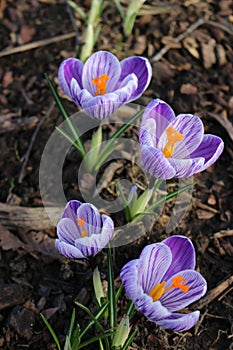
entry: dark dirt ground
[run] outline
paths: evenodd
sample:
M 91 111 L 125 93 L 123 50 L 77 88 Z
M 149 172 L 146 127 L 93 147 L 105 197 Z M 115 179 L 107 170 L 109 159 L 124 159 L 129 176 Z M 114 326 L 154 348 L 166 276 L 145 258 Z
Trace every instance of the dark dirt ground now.
M 42 212 L 32 211 L 42 207 L 38 178 L 38 170 L 43 149 L 55 126 L 61 122 L 61 116 L 52 103 L 52 97 L 44 77 L 45 71 L 56 83 L 58 66 L 64 58 L 75 56 L 75 37 L 61 41 L 60 35 L 73 32 L 72 22 L 65 1 L 47 0 L 0 0 L 0 79 L 1 83 L 0 98 L 0 147 L 1 151 L 0 166 L 0 221 L 1 225 L 0 252 L 0 349 L 55 349 L 55 345 L 39 314 L 41 311 L 48 318 L 63 344 L 74 303 L 76 299 L 94 309 L 91 272 L 85 263 L 65 260 L 55 255 L 54 247 L 55 228 L 41 218 Z M 137 325 L 139 331 L 130 349 L 222 349 L 232 349 L 232 324 L 233 312 L 232 279 L 233 233 L 232 200 L 233 192 L 232 185 L 233 169 L 232 165 L 233 119 L 233 9 L 231 0 L 185 1 L 171 1 L 166 2 L 148 1 L 149 12 L 138 17 L 133 33 L 129 38 L 123 38 L 121 18 L 112 2 L 108 1 L 102 17 L 102 30 L 96 48 L 112 51 L 121 59 L 130 55 L 144 55 L 149 58 L 153 66 L 153 80 L 139 103 L 146 105 L 152 98 L 159 97 L 169 102 L 177 113 L 195 113 L 203 118 L 206 132 L 222 136 L 226 145 L 221 157 L 210 169 L 196 176 L 191 209 L 173 233 L 185 234 L 192 239 L 197 250 L 197 268 L 207 280 L 209 294 L 199 305 L 201 316 L 199 324 L 193 329 L 183 334 L 166 331 L 146 320 L 143 316 Z M 130 245 L 115 251 L 116 284 L 119 271 L 125 262 L 138 256 L 145 244 L 163 239 L 169 214 L 168 209 L 160 217 L 149 234 Z M 68 199 L 80 197 L 74 174 L 79 158 L 69 154 L 64 167 L 64 187 Z M 22 46 L 22 53 L 14 53 L 13 48 L 58 36 L 57 43 L 43 46 L 39 42 L 35 50 Z M 106 280 L 106 255 L 102 252 L 97 257 L 103 279 Z M 82 42 L 82 21 L 77 16 L 76 21 L 79 34 L 78 41 Z M 91 1 L 75 1 L 87 11 Z M 75 106 L 66 100 L 70 113 L 76 112 Z M 77 309 L 78 320 L 84 321 L 84 315 Z M 119 309 L 123 313 L 125 301 L 119 303 Z M 159 51 L 166 46 L 167 52 Z M 48 256 L 49 249 L 54 255 Z M 205 22 L 197 22 L 202 18 Z

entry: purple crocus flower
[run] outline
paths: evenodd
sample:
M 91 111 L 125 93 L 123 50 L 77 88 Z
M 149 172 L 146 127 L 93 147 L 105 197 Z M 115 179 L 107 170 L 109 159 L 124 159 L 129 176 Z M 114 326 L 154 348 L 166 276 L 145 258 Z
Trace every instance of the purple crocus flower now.
M 134 303 L 137 310 L 143 313 L 150 321 L 155 322 L 164 328 L 176 331 L 184 331 L 189 329 L 195 325 L 198 321 L 200 312 L 196 311 L 188 314 L 176 313 L 177 310 L 181 310 L 191 303 L 197 300 L 205 294 L 207 287 L 206 281 L 199 272 L 194 271 L 195 263 L 195 251 L 192 243 L 187 237 L 181 236 L 172 236 L 159 243 L 151 244 L 144 248 L 139 258 L 128 262 L 122 269 L 120 275 L 124 286 L 128 295 Z
M 152 69 L 150 63 L 145 57 L 133 56 L 125 59 L 120 62 L 112 53 L 105 51 L 98 51 L 89 57 L 85 64 L 78 59 L 72 58 L 66 59 L 60 66 L 58 74 L 59 83 L 64 92 L 80 107 L 90 116 L 99 119 L 103 119 L 111 115 L 116 110 L 123 105 L 140 97 L 147 87 L 152 77 Z
M 114 225 L 112 219 L 106 215 L 100 215 L 96 207 L 88 203 L 82 203 L 76 200 L 70 200 L 67 204 L 57 227 L 57 234 L 58 238 L 56 241 L 56 247 L 61 254 L 69 258 L 86 258 L 96 254 L 105 247 L 112 237 L 114 232 Z
M 197 116 L 189 114 L 181 114 L 176 117 L 174 112 L 168 104 L 158 98 L 150 102 L 146 109 L 142 118 L 141 127 L 139 133 L 139 141 L 141 145 L 142 159 L 143 166 L 152 174 L 156 177 L 164 180 L 174 178 L 185 178 L 204 170 L 213 164 L 219 157 L 223 150 L 224 146 L 222 139 L 214 135 L 208 134 L 204 135 L 204 127 L 201 119 Z

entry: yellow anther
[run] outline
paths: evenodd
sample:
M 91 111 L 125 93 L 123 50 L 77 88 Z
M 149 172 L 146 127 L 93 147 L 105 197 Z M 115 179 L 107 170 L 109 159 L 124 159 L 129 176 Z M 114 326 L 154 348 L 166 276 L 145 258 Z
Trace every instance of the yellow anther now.
M 171 286 L 165 289 L 165 286 L 166 282 L 164 281 L 160 283 L 153 287 L 149 293 L 149 296 L 151 296 L 154 302 L 160 299 L 162 295 L 166 293 L 172 289 L 175 288 L 181 289 L 180 290 L 185 293 L 188 292 L 189 288 L 189 286 L 187 286 L 188 281 L 185 281 L 183 277 L 179 275 L 178 276 L 173 278 L 172 281 L 173 282 Z
M 87 237 L 88 235 L 88 234 L 84 229 L 85 220 L 83 216 L 82 218 L 79 218 L 77 219 L 77 223 L 81 230 L 81 237 Z
M 171 126 L 166 129 L 167 139 L 168 139 L 166 144 L 163 150 L 163 152 L 166 158 L 171 158 L 174 153 L 176 147 L 176 143 L 183 140 L 184 138 L 182 134 L 176 131 L 176 129 Z
M 92 84 L 96 85 L 96 90 L 95 94 L 96 96 L 100 95 L 104 95 L 106 93 L 107 83 L 107 82 L 110 78 L 109 76 L 105 74 L 101 74 L 101 76 L 100 77 L 96 77 L 92 79 Z

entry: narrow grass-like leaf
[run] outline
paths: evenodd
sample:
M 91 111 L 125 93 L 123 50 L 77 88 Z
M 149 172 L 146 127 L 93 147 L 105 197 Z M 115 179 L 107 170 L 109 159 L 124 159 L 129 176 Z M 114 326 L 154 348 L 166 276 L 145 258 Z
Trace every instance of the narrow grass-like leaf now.
M 69 327 L 68 334 L 69 339 L 71 339 L 72 333 L 74 328 L 75 318 L 75 309 L 73 309 L 70 323 Z
M 84 22 L 84 24 L 87 24 L 87 16 L 83 10 L 82 10 L 80 6 L 78 6 L 75 2 L 71 0 L 67 0 L 67 2 L 80 16 Z
M 135 307 L 133 301 L 129 301 L 128 306 L 127 304 L 127 308 L 125 314 L 131 318 L 134 310 L 135 310 Z
M 116 292 L 116 302 L 117 302 L 120 296 L 123 289 L 123 285 L 121 282 L 120 285 L 117 291 Z
M 135 329 L 129 336 L 123 347 L 122 346 L 121 350 L 127 350 L 130 345 L 132 342 L 137 332 Z
M 119 180 L 116 185 L 118 191 L 119 191 L 121 199 L 122 199 L 124 206 L 124 210 L 127 222 L 131 221 L 130 208 L 129 210 L 128 202 L 123 192 L 122 187 L 120 184 Z
M 125 14 L 123 9 L 119 0 L 114 0 L 114 2 L 118 10 L 123 21 L 125 20 Z
M 114 147 L 113 147 L 115 140 L 119 138 L 136 120 L 140 118 L 144 111 L 145 110 L 140 110 L 142 111 L 137 112 L 127 123 L 123 125 L 113 134 L 109 140 L 105 145 L 105 146 L 100 153 L 100 155 L 97 163 L 95 167 L 95 170 L 98 170 L 99 168 L 111 152 L 110 153 L 108 152 L 114 150 Z
M 95 315 L 91 314 L 92 315 L 91 319 L 82 331 L 81 330 L 80 338 L 82 338 L 87 332 L 95 323 L 95 320 L 99 320 L 106 310 L 108 306 L 108 302 L 105 303 L 105 304 L 101 306 L 101 307 Z M 80 308 L 80 305 L 84 306 L 83 305 L 79 303 L 77 304 Z M 86 309 L 90 312 L 87 308 Z
M 152 204 L 147 208 L 145 212 L 139 213 L 136 215 L 132 221 L 132 222 L 136 222 L 140 220 L 144 215 L 154 215 L 153 210 L 154 209 L 165 202 L 166 202 L 172 199 L 176 196 L 190 189 L 195 185 L 193 184 L 189 184 L 173 192 L 168 194 L 169 195 L 164 196 Z
M 100 339 L 104 339 L 104 340 L 109 337 L 115 334 L 113 333 L 115 332 L 109 332 L 102 334 L 94 337 L 80 344 L 78 350 L 85 347 L 90 344 L 94 342 L 99 340 Z
M 88 314 L 93 321 L 96 326 L 100 331 L 103 335 L 105 332 L 105 331 L 103 327 L 98 320 L 87 307 L 76 301 L 75 304 L 78 306 L 84 311 Z M 110 346 L 108 341 L 106 338 L 105 341 L 106 350 L 110 350 Z M 80 335 L 80 339 L 81 339 L 83 335 L 83 331 Z
M 114 275 L 112 259 L 111 249 L 109 246 L 107 249 L 107 266 L 108 286 L 108 291 L 109 311 L 109 323 L 110 329 L 115 329 L 115 328 L 117 324 L 116 303 L 116 298 L 114 284 Z
M 58 349 L 59 350 L 61 350 L 61 347 L 58 339 L 56 334 L 55 333 L 53 329 L 48 321 L 42 313 L 40 313 L 40 315 L 43 321 L 47 327 L 53 338 L 55 342 Z
M 48 76 L 49 75 L 45 74 L 46 79 L 51 92 L 59 110 L 64 120 L 66 120 L 67 123 L 74 137 L 74 140 L 76 140 L 71 143 L 74 143 L 75 142 L 78 148 L 77 148 L 84 159 L 86 152 L 78 131 L 73 125 L 71 121 L 70 117 L 65 107 L 63 102 L 58 93 L 52 82 Z

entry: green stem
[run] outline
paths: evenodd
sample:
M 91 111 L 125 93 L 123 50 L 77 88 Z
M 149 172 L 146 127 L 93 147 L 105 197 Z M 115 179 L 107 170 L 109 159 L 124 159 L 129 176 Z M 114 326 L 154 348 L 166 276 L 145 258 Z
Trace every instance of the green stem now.
M 107 249 L 107 266 L 108 286 L 108 290 L 109 310 L 109 326 L 111 330 L 115 329 L 117 323 L 116 306 L 116 297 L 114 285 L 114 276 L 112 260 L 111 248 L 109 246 Z

